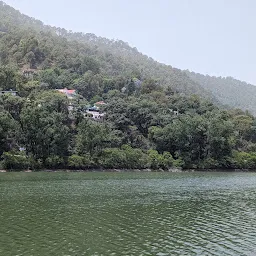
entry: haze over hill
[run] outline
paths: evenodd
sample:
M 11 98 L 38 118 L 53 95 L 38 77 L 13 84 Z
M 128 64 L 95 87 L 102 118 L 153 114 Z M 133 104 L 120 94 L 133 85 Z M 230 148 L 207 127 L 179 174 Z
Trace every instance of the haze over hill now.
M 249 83 L 256 84 L 256 78 L 253 72 L 256 68 L 255 36 L 253 32 L 256 19 L 254 13 L 256 2 L 252 0 L 243 1 L 239 0 L 218 0 L 212 1 L 196 0 L 192 1 L 184 0 L 131 0 L 126 2 L 118 0 L 101 0 L 87 1 L 75 0 L 71 2 L 67 0 L 43 1 L 19 0 L 5 0 L 9 4 L 24 13 L 40 20 L 49 25 L 61 27 L 78 32 L 91 33 L 108 38 L 118 38 L 136 47 L 145 54 L 162 63 L 168 64 L 180 69 L 188 69 L 198 73 L 224 77 L 230 76 Z
M 2 2 L 0 12 L 2 37 L 1 40 L 1 60 L 3 64 L 11 63 L 18 64 L 21 69 L 25 65 L 29 65 L 39 69 L 49 67 L 53 65 L 71 68 L 73 62 L 78 62 L 84 58 L 92 58 L 94 63 L 102 74 L 117 75 L 123 74 L 137 76 L 142 79 L 146 77 L 154 77 L 162 86 L 170 86 L 176 90 L 189 94 L 194 93 L 221 103 L 230 107 L 239 108 L 250 111 L 256 115 L 256 87 L 231 78 L 219 78 L 207 76 L 201 76 L 192 72 L 182 72 L 178 69 L 162 64 L 158 63 L 152 59 L 138 52 L 137 48 L 132 48 L 126 43 L 120 40 L 110 40 L 102 37 L 98 37 L 93 34 L 73 33 L 61 28 L 58 28 L 45 25 L 40 21 L 21 14 L 17 11 Z M 21 47 L 13 41 L 13 36 L 18 40 L 24 41 L 28 38 L 26 34 L 28 34 L 30 38 L 37 37 L 37 53 L 28 50 L 22 56 L 16 52 L 13 56 L 12 54 L 16 49 Z M 34 55 L 29 64 L 28 57 Z M 20 31 L 14 30 L 19 27 Z M 64 38 L 68 40 L 68 45 Z M 25 59 L 23 58 L 28 54 Z
M 223 97 L 231 92 L 239 97 L 240 91 L 232 85 L 239 82 L 233 79 L 226 79 L 232 89 L 226 90 L 215 86 L 220 80 L 209 77 L 209 82 L 199 75 L 195 75 L 167 65 L 161 64 L 120 40 L 111 40 L 91 34 L 73 33 L 62 28 L 47 26 L 40 21 L 23 14 L 0 1 L 0 159 L 0 163 L 7 169 L 25 169 L 31 166 L 35 169 L 50 168 L 83 168 L 139 168 L 168 169 L 175 166 L 186 168 L 256 168 L 255 150 L 256 146 L 256 120 L 250 113 L 221 107 L 219 101 L 235 107 L 234 97 Z M 247 100 L 240 97 L 239 106 L 244 109 L 248 108 Z
M 120 40 L 110 40 L 102 37 L 98 37 L 93 34 L 73 33 L 61 28 L 46 26 L 40 21 L 21 14 L 11 7 L 1 2 L 0 17 L 0 28 L 2 35 L 0 43 L 1 51 L 1 60 L 2 64 L 8 64 L 18 65 L 20 69 L 28 65 L 33 68 L 40 69 L 50 67 L 55 65 L 64 68 L 80 68 L 75 66 L 87 62 L 85 65 L 94 65 L 93 69 L 96 69 L 103 74 L 119 76 L 118 75 L 134 76 L 142 79 L 146 77 L 153 77 L 163 86 L 170 86 L 179 91 L 189 94 L 196 93 L 208 98 L 212 98 L 212 96 L 180 70 L 169 66 L 158 63 L 151 58 L 138 52 L 136 48 L 132 48 L 126 43 Z
M 186 74 L 195 82 L 201 85 L 205 90 L 209 91 L 223 104 L 232 108 L 239 108 L 244 110 L 248 110 L 256 116 L 256 86 L 238 80 L 231 77 L 212 77 L 207 75 L 203 75 L 193 72 L 185 71 Z

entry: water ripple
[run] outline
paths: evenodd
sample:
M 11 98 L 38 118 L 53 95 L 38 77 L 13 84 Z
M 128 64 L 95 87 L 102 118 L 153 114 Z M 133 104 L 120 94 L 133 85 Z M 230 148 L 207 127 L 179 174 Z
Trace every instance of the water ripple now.
M 0 255 L 8 256 L 79 255 L 160 255 L 256 255 L 256 174 L 233 174 L 223 173 L 201 174 L 197 173 L 191 174 L 133 174 L 129 173 L 113 174 L 108 173 L 82 174 L 63 173 L 57 174 L 48 173 L 32 174 L 14 174 L 0 174 L 0 219 L 1 223 L 0 242 Z

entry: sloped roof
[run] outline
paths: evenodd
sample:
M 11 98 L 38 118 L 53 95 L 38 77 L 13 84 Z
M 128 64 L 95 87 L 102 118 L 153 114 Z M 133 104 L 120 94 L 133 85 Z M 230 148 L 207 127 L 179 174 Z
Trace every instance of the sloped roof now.
M 103 101 L 98 101 L 100 102 L 96 102 L 95 105 L 103 105 L 107 104 Z
M 71 95 L 76 93 L 76 90 L 69 90 L 65 88 L 63 89 L 57 89 L 59 92 Z

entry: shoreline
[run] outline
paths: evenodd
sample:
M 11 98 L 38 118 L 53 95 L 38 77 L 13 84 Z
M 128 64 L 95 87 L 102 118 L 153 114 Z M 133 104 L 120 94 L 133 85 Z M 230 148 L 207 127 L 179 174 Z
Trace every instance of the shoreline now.
M 228 168 L 224 169 L 190 169 L 172 168 L 168 170 L 158 169 L 159 170 L 149 169 L 119 169 L 117 168 L 113 169 L 89 168 L 87 169 L 53 169 L 29 170 L 0 170 L 0 173 L 9 173 L 14 172 L 31 173 L 42 172 L 55 173 L 59 172 L 74 173 L 79 173 L 85 172 L 83 173 L 98 172 L 111 172 L 115 173 L 132 172 L 143 172 L 147 173 L 150 172 L 155 173 L 153 172 L 172 173 L 177 173 L 196 172 L 228 172 L 232 173 L 237 172 L 241 172 L 245 173 L 248 172 L 252 172 L 250 173 L 256 172 L 256 169 L 238 169 L 236 168 L 232 169 Z

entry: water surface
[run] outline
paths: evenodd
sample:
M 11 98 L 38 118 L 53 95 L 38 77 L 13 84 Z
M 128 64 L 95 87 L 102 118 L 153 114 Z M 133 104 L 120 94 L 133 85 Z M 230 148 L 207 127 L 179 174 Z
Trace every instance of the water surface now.
M 20 255 L 24 256 L 77 255 L 137 255 L 256 255 L 256 174 L 252 173 L 0 173 L 0 255 L 9 256 Z

